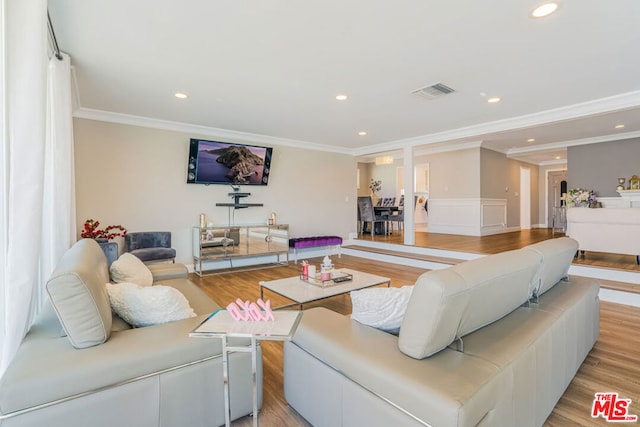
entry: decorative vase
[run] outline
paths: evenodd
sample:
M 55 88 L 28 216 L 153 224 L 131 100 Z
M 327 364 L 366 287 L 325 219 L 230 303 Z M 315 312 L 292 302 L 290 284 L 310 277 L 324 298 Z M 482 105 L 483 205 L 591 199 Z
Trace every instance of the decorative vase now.
M 378 200 L 379 198 L 376 193 L 372 193 L 372 200 L 373 206 L 377 206 Z

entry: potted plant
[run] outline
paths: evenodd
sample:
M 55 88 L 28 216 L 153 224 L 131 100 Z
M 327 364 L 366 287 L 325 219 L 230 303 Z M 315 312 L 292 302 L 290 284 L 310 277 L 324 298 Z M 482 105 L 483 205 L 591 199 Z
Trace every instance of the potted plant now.
M 381 180 L 374 180 L 372 177 L 370 182 L 369 187 L 372 192 L 372 198 L 374 207 L 377 203 L 378 197 L 376 193 L 381 190 Z
M 568 207 L 597 207 L 598 205 L 597 198 L 594 191 L 577 188 L 575 189 L 570 189 L 566 197 L 566 203 Z

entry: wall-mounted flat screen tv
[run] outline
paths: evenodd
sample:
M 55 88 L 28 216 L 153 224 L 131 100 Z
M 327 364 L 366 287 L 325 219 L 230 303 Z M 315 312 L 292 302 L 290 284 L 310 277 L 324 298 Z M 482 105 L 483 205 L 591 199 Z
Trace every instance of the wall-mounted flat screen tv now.
M 262 185 L 267 185 L 271 168 L 272 148 L 252 145 L 248 145 L 225 142 L 196 139 L 191 139 L 190 143 L 188 164 L 187 183 L 202 184 Z

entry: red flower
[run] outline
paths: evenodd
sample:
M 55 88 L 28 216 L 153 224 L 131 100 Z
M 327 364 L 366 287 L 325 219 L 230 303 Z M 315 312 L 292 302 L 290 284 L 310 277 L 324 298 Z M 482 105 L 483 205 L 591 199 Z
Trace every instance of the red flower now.
M 113 225 L 107 226 L 104 230 L 98 229 L 100 222 L 92 219 L 87 219 L 84 224 L 82 234 L 81 232 L 81 237 L 86 238 L 104 238 L 111 239 L 118 236 L 122 236 L 126 235 L 127 231 L 125 228 L 120 225 Z M 117 232 L 110 232 L 113 230 L 120 230 Z

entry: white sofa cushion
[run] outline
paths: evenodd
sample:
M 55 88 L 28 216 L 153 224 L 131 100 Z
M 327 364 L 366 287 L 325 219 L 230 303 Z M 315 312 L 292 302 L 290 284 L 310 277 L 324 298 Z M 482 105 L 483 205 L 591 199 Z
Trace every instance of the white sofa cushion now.
M 578 249 L 578 242 L 568 237 L 562 237 L 555 239 L 551 239 L 527 246 L 522 250 L 532 251 L 539 254 L 542 258 L 542 262 L 534 288 L 532 291 L 532 295 L 538 296 L 549 290 L 562 279 L 567 277 L 569 268 L 574 257 Z
M 414 286 L 404 286 L 400 288 L 372 288 L 353 291 L 350 293 L 352 304 L 352 311 L 351 318 L 366 325 L 391 333 L 398 334 L 406 308 Z
M 137 257 L 129 253 L 123 253 L 117 260 L 113 262 L 110 268 L 111 278 L 115 283 L 121 283 L 126 282 L 135 283 L 141 286 L 151 286 L 154 280 L 153 275 L 149 268 Z
M 107 283 L 106 285 L 112 308 L 120 317 L 133 326 L 140 327 L 170 322 L 197 316 L 182 293 L 173 287 L 160 285 L 144 287 L 134 283 L 123 282 L 115 284 Z
M 531 282 L 535 280 L 542 257 L 533 251 L 516 250 L 502 253 L 462 263 L 446 269 L 430 271 L 419 276 L 413 291 L 401 326 L 398 343 L 400 350 L 409 356 L 421 359 L 436 353 L 448 346 L 456 339 L 472 332 L 505 316 L 530 299 Z
M 104 285 L 109 278 L 106 256 L 98 244 L 92 239 L 82 239 L 65 253 L 46 284 L 46 290 L 50 298 L 52 305 L 65 332 L 72 345 L 77 348 L 85 348 L 104 343 L 109 338 L 112 327 L 112 314 L 106 289 Z

